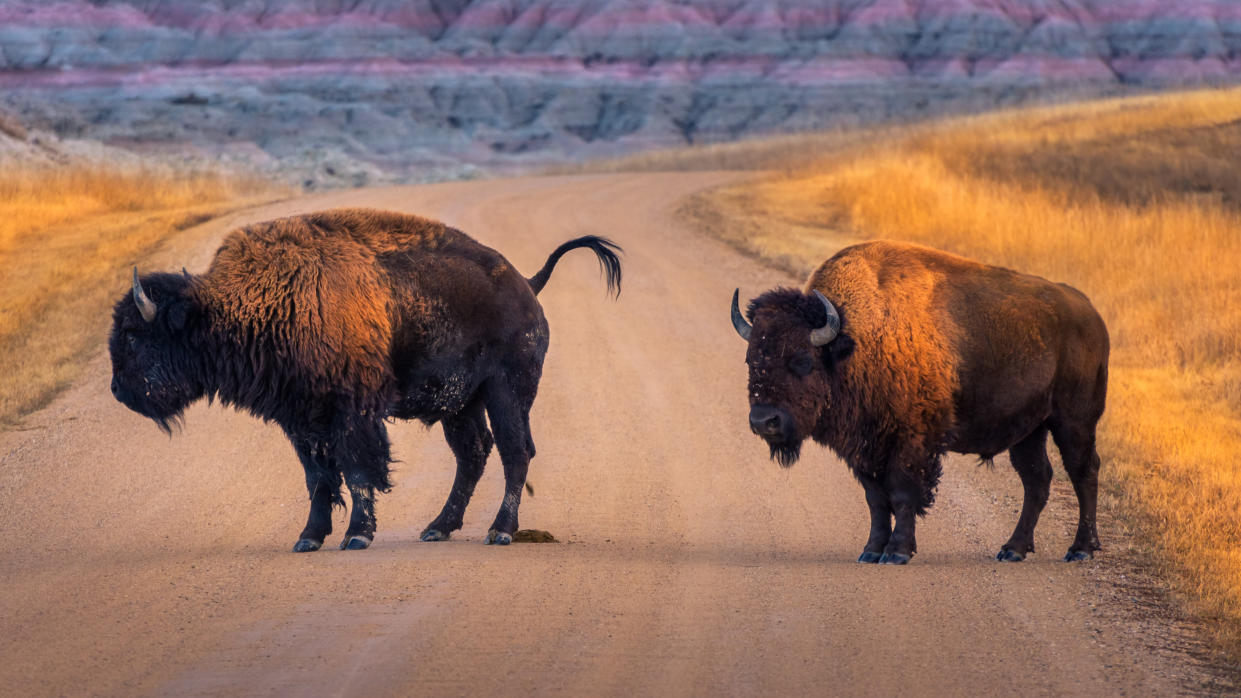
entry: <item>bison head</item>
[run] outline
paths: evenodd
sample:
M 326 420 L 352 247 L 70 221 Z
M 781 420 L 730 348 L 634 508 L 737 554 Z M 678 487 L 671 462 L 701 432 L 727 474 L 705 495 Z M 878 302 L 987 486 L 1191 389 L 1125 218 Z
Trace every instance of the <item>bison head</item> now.
M 836 308 L 816 289 L 810 295 L 789 289 L 776 289 L 750 302 L 747 322 L 738 305 L 739 293 L 735 291 L 732 302 L 732 320 L 738 333 L 749 342 L 746 359 L 749 370 L 750 427 L 769 444 L 772 458 L 786 468 L 798 460 L 802 442 L 815 433 L 829 406 L 831 394 L 831 374 L 837 364 L 849 356 L 853 348 L 853 341 L 841 332 L 841 320 Z
M 154 420 L 161 429 L 170 433 L 170 424 L 177 422 L 183 410 L 193 401 L 205 394 L 205 388 L 196 375 L 194 358 L 201 350 L 192 346 L 188 329 L 198 315 L 197 306 L 187 293 L 191 280 L 190 275 L 153 274 L 140 281 L 135 268 L 132 289 L 119 300 L 114 309 L 114 322 L 109 341 L 113 373 L 111 389 L 117 400 L 136 412 Z

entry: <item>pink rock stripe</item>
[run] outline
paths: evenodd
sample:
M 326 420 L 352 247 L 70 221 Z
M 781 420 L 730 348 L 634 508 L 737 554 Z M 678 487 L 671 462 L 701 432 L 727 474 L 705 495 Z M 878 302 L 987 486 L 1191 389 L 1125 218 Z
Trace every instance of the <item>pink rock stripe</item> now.
M 443 58 L 407 63 L 384 59 L 350 62 L 341 61 L 273 63 L 239 62 L 226 65 L 201 65 L 155 66 L 109 69 L 0 71 L 0 88 L 83 88 L 113 86 L 209 85 L 212 81 L 257 82 L 304 77 L 367 75 L 404 78 L 459 76 L 468 77 L 554 78 L 560 80 L 686 83 L 704 80 L 743 80 L 759 78 L 785 83 L 813 86 L 919 78 L 959 78 L 980 77 L 1022 79 L 1052 82 L 1112 79 L 1115 73 L 1099 58 L 1066 59 L 1049 55 L 1022 54 L 999 62 L 984 60 L 971 63 L 962 59 L 943 60 L 920 65 L 916 73 L 902 60 L 881 57 L 836 59 L 820 58 L 797 62 L 781 62 L 768 59 L 722 60 L 706 64 L 688 61 L 664 61 L 655 66 L 629 61 L 584 67 L 575 59 L 533 58 L 508 58 L 500 60 L 478 60 Z M 1116 69 L 1129 74 L 1164 79 L 1221 77 L 1241 71 L 1241 61 L 1172 59 L 1117 61 Z
M 391 27 L 436 34 L 447 27 L 468 32 L 543 26 L 576 29 L 585 34 L 635 33 L 677 27 L 686 32 L 716 33 L 723 27 L 756 30 L 812 31 L 816 28 L 833 29 L 846 20 L 860 27 L 895 22 L 922 22 L 963 17 L 993 16 L 1022 26 L 1052 18 L 1067 19 L 1091 29 L 1114 23 L 1202 18 L 1219 21 L 1241 21 L 1241 3 L 1234 0 L 924 0 L 875 0 L 859 3 L 830 2 L 755 3 L 733 10 L 723 3 L 699 2 L 692 4 L 653 2 L 640 5 L 623 2 L 608 3 L 592 13 L 574 3 L 536 2 L 475 2 L 458 16 L 442 18 L 425 3 L 402 3 L 394 6 L 371 3 L 346 12 L 316 11 L 306 3 L 270 3 L 276 7 L 268 11 L 245 5 L 227 12 L 214 3 L 162 3 L 145 13 L 133 5 L 119 3 L 99 6 L 87 2 L 14 0 L 0 4 L 0 25 L 9 28 L 95 27 L 117 29 L 168 28 L 208 34 L 251 33 L 332 27 L 341 28 Z

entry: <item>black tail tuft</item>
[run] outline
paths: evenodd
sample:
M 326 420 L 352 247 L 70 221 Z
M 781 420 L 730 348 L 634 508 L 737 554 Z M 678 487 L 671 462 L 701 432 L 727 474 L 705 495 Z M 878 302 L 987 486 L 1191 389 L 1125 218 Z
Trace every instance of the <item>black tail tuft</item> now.
M 542 290 L 561 256 L 573 249 L 586 247 L 595 252 L 601 269 L 605 273 L 608 290 L 614 297 L 618 297 L 621 289 L 622 270 L 617 252 L 623 252 L 622 248 L 606 238 L 592 235 L 588 235 L 568 241 L 557 248 L 549 257 L 542 269 L 527 281 L 536 295 Z

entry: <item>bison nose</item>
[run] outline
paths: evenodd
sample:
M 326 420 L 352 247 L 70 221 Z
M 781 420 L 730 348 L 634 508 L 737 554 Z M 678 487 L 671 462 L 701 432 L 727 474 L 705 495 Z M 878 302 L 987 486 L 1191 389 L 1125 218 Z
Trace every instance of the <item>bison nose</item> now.
M 786 420 L 782 410 L 773 406 L 761 405 L 754 405 L 751 410 L 749 417 L 752 431 L 761 436 L 773 436 L 782 434 Z
M 114 376 L 111 382 L 111 392 L 115 397 L 118 393 L 119 389 L 119 384 L 116 378 Z

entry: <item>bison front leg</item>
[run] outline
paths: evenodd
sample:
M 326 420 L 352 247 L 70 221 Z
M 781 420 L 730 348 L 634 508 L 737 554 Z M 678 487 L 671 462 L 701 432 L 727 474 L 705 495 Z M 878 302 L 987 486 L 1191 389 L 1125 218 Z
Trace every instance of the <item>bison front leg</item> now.
M 341 550 L 360 550 L 368 548 L 373 541 L 377 527 L 374 508 L 375 489 L 369 482 L 348 482 L 348 488 L 351 495 L 351 511 L 350 524 L 344 537 L 339 546 Z
M 941 473 L 940 455 L 914 446 L 905 446 L 889 462 L 883 481 L 894 520 L 892 533 L 878 562 L 882 564 L 904 565 L 908 563 L 917 550 L 915 530 L 917 517 L 924 514 L 933 503 L 935 490 Z
M 445 418 L 442 422 L 444 435 L 456 458 L 457 470 L 451 491 L 441 513 L 422 531 L 421 541 L 447 541 L 452 532 L 462 528 L 463 517 L 476 485 L 482 474 L 493 444 L 493 437 L 487 426 L 482 400 L 475 400 L 460 413 Z
M 349 526 L 340 545 L 341 550 L 359 550 L 367 548 L 373 542 L 377 528 L 374 504 L 376 490 L 386 492 L 391 488 L 389 480 L 390 448 L 385 426 L 381 420 L 356 417 L 337 431 L 337 436 L 333 444 L 335 460 L 343 474 L 352 498 L 352 506 Z
M 310 512 L 305 526 L 293 548 L 293 552 L 308 552 L 318 550 L 332 530 L 331 511 L 333 504 L 344 505 L 340 495 L 341 475 L 329 458 L 325 445 L 310 438 L 289 434 L 290 439 L 305 470 L 306 484 L 310 499 Z
M 891 465 L 884 482 L 894 521 L 893 531 L 878 561 L 879 564 L 903 565 L 908 563 L 917 550 L 915 530 L 917 516 L 930 506 L 935 480 L 926 481 L 928 477 L 937 478 L 937 469 L 925 473 L 897 461 Z
M 865 490 L 866 499 L 870 512 L 871 524 L 869 537 L 862 554 L 858 559 L 858 563 L 875 563 L 879 562 L 891 536 L 892 530 L 892 513 L 888 495 L 881 484 L 873 478 L 868 476 L 859 476 Z
M 528 411 L 533 398 L 533 390 L 527 399 L 517 396 L 504 381 L 492 381 L 488 388 L 486 404 L 497 448 L 500 454 L 505 474 L 505 493 L 501 506 L 485 540 L 487 544 L 509 545 L 518 527 L 518 513 L 522 492 L 527 476 L 529 461 L 533 454 L 533 443 L 528 430 Z
M 309 476 L 307 479 L 307 486 L 310 493 L 311 505 L 307 522 L 293 548 L 293 552 L 308 552 L 318 550 L 326 537 L 332 532 L 331 510 L 334 496 L 339 497 L 340 480 L 338 475 L 333 482 L 323 478 L 315 478 L 314 483 Z
M 903 565 L 908 563 L 916 551 L 916 538 L 915 533 L 918 496 L 915 491 L 902 490 L 891 494 L 889 499 L 895 521 L 893 533 L 877 562 L 881 564 Z

